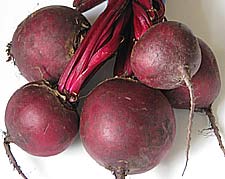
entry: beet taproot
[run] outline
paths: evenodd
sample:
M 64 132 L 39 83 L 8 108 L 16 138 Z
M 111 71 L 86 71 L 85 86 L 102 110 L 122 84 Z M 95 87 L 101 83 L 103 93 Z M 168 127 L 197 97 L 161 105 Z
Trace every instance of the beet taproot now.
M 10 99 L 7 105 L 5 115 L 5 123 L 7 131 L 6 136 L 4 140 L 4 145 L 8 156 L 10 161 L 17 170 L 22 176 L 24 175 L 17 163 L 11 152 L 10 147 L 10 143 L 14 143 L 25 151 L 33 155 L 38 156 L 50 156 L 58 154 L 65 150 L 69 145 L 73 143 L 78 132 L 78 117 L 77 113 L 72 106 L 64 102 L 64 100 L 57 91 L 53 89 L 49 84 L 43 81 L 33 82 L 27 84 L 23 86 L 14 93 Z
M 8 103 L 6 108 L 5 117 L 5 122 L 7 130 L 7 140 L 14 143 L 23 149 L 27 152 L 33 155 L 40 156 L 49 156 L 57 154 L 61 152 L 69 146 L 73 141 L 78 131 L 78 117 L 76 111 L 69 106 L 69 104 L 63 103 L 58 94 L 45 83 L 41 81 L 37 82 L 29 83 L 19 89 L 13 94 Z
M 217 64 L 216 58 L 214 54 L 210 48 L 203 40 L 199 39 L 198 39 L 201 50 L 202 58 L 201 64 L 199 69 L 197 73 L 193 76 L 192 81 L 195 97 L 195 105 L 196 109 L 202 109 L 207 108 L 211 105 L 218 95 L 221 88 L 221 83 L 218 65 Z M 190 98 L 188 88 L 184 85 L 183 85 L 179 87 L 171 90 L 167 90 L 163 91 L 174 108 L 189 109 L 190 107 Z
M 189 122 L 188 123 L 187 140 L 186 161 L 185 170 L 189 159 L 189 155 L 191 136 L 191 131 L 193 120 L 195 105 L 195 99 L 193 87 L 191 80 L 192 76 L 197 73 L 201 63 L 201 52 L 199 44 L 197 38 L 193 33 L 189 27 L 182 23 L 175 21 L 165 21 L 157 24 L 148 29 L 136 43 L 133 47 L 131 55 L 131 67 L 134 74 L 140 81 L 149 86 L 154 88 L 163 89 L 173 89 L 178 87 L 185 83 L 189 90 L 190 102 Z
M 146 32 L 134 46 L 131 56 L 131 66 L 133 71 L 135 75 L 140 81 L 149 86 L 154 88 L 165 89 L 173 89 L 180 86 L 184 81 L 184 71 L 188 71 L 190 78 L 196 73 L 200 66 L 201 60 L 201 53 L 197 38 L 194 35 L 189 28 L 185 25 L 179 22 L 173 21 L 167 21 L 155 25 L 149 28 Z
M 29 81 L 36 81 L 45 79 L 49 81 L 56 82 L 59 78 L 65 67 L 81 42 L 90 26 L 88 20 L 79 12 L 69 7 L 56 5 L 44 7 L 36 11 L 31 14 L 19 24 L 13 36 L 10 48 L 8 52 L 15 62 L 16 65 L 23 76 Z
M 143 173 L 155 167 L 168 152 L 172 145 L 175 134 L 175 120 L 172 108 L 165 96 L 158 90 L 150 88 L 134 80 L 118 78 L 113 78 L 115 79 L 107 80 L 99 85 L 89 94 L 84 103 L 81 114 L 80 131 L 81 140 L 88 153 L 101 165 L 113 172 L 117 179 L 121 178 L 125 178 L 125 175 Z

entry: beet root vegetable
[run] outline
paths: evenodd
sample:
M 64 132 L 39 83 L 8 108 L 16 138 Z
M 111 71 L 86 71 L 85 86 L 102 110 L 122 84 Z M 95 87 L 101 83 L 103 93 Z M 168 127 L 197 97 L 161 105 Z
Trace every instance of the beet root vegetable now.
M 202 58 L 201 64 L 199 69 L 197 73 L 193 76 L 192 81 L 195 97 L 195 106 L 197 110 L 202 109 L 209 108 L 209 107 L 214 101 L 218 95 L 221 87 L 221 82 L 219 73 L 219 69 L 217 64 L 215 56 L 210 48 L 203 40 L 199 39 L 198 39 L 201 50 Z M 190 105 L 189 100 L 190 102 L 189 92 L 186 86 L 183 85 L 179 87 L 171 90 L 167 90 L 163 91 L 164 93 L 168 98 L 171 104 L 174 108 L 186 109 L 190 108 Z
M 197 72 L 200 66 L 201 60 L 201 52 L 197 38 L 195 36 L 187 26 L 181 23 L 174 21 L 166 21 L 153 26 L 148 30 L 146 32 L 134 46 L 132 51 L 131 58 L 131 67 L 134 74 L 140 81 L 149 86 L 154 88 L 163 89 L 173 89 L 180 86 L 183 83 L 185 83 L 189 90 L 190 100 L 190 108 L 188 128 L 187 139 L 187 143 L 186 160 L 185 169 L 189 158 L 190 143 L 191 139 L 191 133 L 192 123 L 194 112 L 195 106 L 194 97 L 194 93 L 191 81 L 191 77 Z
M 154 88 L 165 89 L 173 89 L 180 86 L 184 82 L 186 74 L 191 77 L 196 73 L 200 66 L 201 60 L 201 53 L 197 38 L 194 36 L 187 26 L 178 22 L 172 21 L 166 21 L 168 22 L 163 22 L 151 27 L 140 39 L 134 46 L 131 56 L 131 66 L 135 75 L 140 81 L 149 86 Z
M 29 83 L 17 90 L 10 99 L 7 105 L 5 115 L 5 123 L 7 131 L 7 134 L 4 141 L 5 148 L 10 160 L 16 169 L 21 173 L 22 173 L 15 160 L 11 153 L 9 144 L 14 143 L 21 148 L 27 152 L 33 155 L 40 156 L 50 156 L 55 155 L 65 150 L 74 140 L 78 132 L 78 116 L 75 110 L 68 104 L 64 103 L 62 99 L 57 91 L 52 89 L 46 82 L 41 81 Z
M 80 133 L 82 142 L 88 153 L 101 165 L 113 172 L 117 179 L 125 178 L 126 175 L 131 174 L 136 174 L 148 171 L 157 165 L 169 150 L 173 142 L 175 134 L 175 120 L 172 108 L 165 96 L 158 90 L 150 88 L 136 81 L 126 79 L 116 78 L 115 79 L 107 80 L 95 88 L 86 99 L 83 106 L 81 114 Z
M 45 80 L 57 82 L 60 76 L 71 57 L 74 53 L 81 41 L 85 35 L 90 25 L 86 18 L 77 11 L 69 7 L 63 6 L 52 5 L 40 9 L 36 11 L 30 15 L 21 23 L 19 25 L 14 33 L 10 48 L 8 52 L 15 62 L 22 75 L 29 81 L 35 81 L 45 79 Z
M 212 129 L 213 129 L 218 141 L 222 150 L 225 156 L 225 150 L 220 136 L 218 127 L 216 125 L 215 118 L 212 112 L 211 106 L 218 95 L 221 88 L 221 83 L 218 65 L 217 64 L 216 58 L 213 52 L 207 44 L 202 40 L 198 39 L 201 48 L 202 60 L 201 65 L 197 73 L 193 76 L 192 81 L 193 86 L 194 90 L 196 111 L 201 111 L 207 114 L 211 124 Z M 181 86 L 175 89 L 163 91 L 174 108 L 187 109 L 191 106 L 189 102 L 190 100 L 188 89 L 186 86 Z

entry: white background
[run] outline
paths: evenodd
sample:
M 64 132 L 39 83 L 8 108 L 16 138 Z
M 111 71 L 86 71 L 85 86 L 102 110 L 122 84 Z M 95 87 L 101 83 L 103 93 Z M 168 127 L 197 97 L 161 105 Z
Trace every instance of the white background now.
M 209 126 L 208 120 L 204 115 L 200 114 L 195 115 L 192 135 L 191 152 L 189 164 L 184 177 L 181 177 L 185 159 L 185 142 L 188 112 L 184 110 L 175 110 L 177 122 L 177 135 L 172 149 L 165 159 L 154 169 L 143 174 L 127 176 L 127 179 L 177 179 L 181 178 L 186 179 L 200 178 L 205 179 L 220 178 L 225 178 L 225 158 L 219 148 L 216 139 L 213 135 L 208 136 L 199 133 L 200 130 Z M 188 25 L 197 36 L 205 40 L 213 50 L 217 58 L 220 70 L 222 81 L 222 88 L 220 94 L 214 103 L 213 108 L 219 124 L 222 136 L 225 137 L 225 88 L 224 84 L 225 80 L 224 62 L 225 56 L 225 0 L 167 0 L 166 9 L 167 18 L 171 20 L 178 20 Z M 45 158 L 35 157 L 28 154 L 16 146 L 11 144 L 12 150 L 20 166 L 29 179 L 70 179 L 75 178 L 110 179 L 114 178 L 109 171 L 98 165 L 84 150 L 78 136 L 74 144 L 62 153 L 56 156 Z M 19 0 L 21 1 L 9 0 L 5 1 L 1 0 L 0 5 L 0 99 L 0 129 L 5 131 L 4 119 L 4 115 L 6 104 L 13 92 L 27 82 L 19 73 L 16 67 L 11 63 L 6 63 L 7 56 L 5 52 L 7 43 L 11 41 L 12 36 L 17 26 L 24 18 L 35 10 L 47 5 L 60 4 L 72 7 L 72 0 Z M 19 179 L 20 177 L 16 171 L 14 171 L 7 158 L 2 144 L 0 146 L 0 179 Z M 92 23 L 97 16 L 104 8 L 104 4 L 85 14 Z M 3 143 L 3 135 L 0 134 L 0 143 Z M 107 69 L 113 64 L 109 61 Z M 98 74 L 102 78 L 106 75 Z

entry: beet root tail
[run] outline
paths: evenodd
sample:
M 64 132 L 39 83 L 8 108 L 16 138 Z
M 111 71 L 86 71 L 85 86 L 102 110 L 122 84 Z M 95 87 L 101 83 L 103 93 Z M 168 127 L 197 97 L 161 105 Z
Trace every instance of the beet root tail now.
M 219 144 L 220 148 L 222 151 L 225 157 L 225 150 L 222 140 L 219 130 L 219 129 L 216 123 L 216 119 L 214 115 L 211 107 L 211 104 L 209 108 L 205 110 L 207 116 L 208 116 L 211 126 L 211 128 L 212 128 L 215 135 Z
M 182 175 L 183 177 L 186 170 L 188 164 L 189 158 L 190 149 L 191 143 L 191 133 L 193 122 L 194 113 L 195 107 L 194 95 L 194 91 L 193 86 L 191 82 L 191 78 L 189 74 L 188 69 L 184 69 L 183 71 L 184 75 L 184 81 L 189 90 L 190 100 L 190 109 L 188 123 L 187 134 L 186 139 L 187 143 L 186 150 L 186 160 L 184 169 L 182 173 Z
M 4 139 L 4 146 L 5 150 L 10 162 L 17 171 L 22 177 L 24 179 L 28 179 L 21 169 L 16 160 L 14 156 L 11 151 L 10 144 L 9 139 L 8 141 L 8 137 L 7 135 Z

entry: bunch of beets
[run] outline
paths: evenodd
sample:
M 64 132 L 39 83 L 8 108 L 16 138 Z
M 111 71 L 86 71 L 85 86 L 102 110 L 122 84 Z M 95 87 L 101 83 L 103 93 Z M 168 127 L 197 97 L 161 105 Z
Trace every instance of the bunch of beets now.
M 163 0 L 108 0 L 106 8 L 98 17 L 92 26 L 82 14 L 84 12 L 103 2 L 105 0 L 74 0 L 73 4 L 75 8 L 54 5 L 42 8 L 28 16 L 17 28 L 7 50 L 9 57 L 18 67 L 21 73 L 29 82 L 16 91 L 9 100 L 5 114 L 6 131 L 4 141 L 6 152 L 11 162 L 23 178 L 27 178 L 18 165 L 10 149 L 10 143 L 14 143 L 27 152 L 36 156 L 49 156 L 58 154 L 66 149 L 74 140 L 79 130 L 82 143 L 87 151 L 95 161 L 112 172 L 117 179 L 124 179 L 126 175 L 146 172 L 156 166 L 168 152 L 173 144 L 176 128 L 173 108 L 190 109 L 187 135 L 186 168 L 189 156 L 192 123 L 194 112 L 204 112 L 208 117 L 221 149 L 225 155 L 225 151 L 211 107 L 220 90 L 221 84 L 218 66 L 213 52 L 205 42 L 194 35 L 187 26 L 179 22 L 167 20 L 165 16 L 165 6 Z M 114 72 L 111 78 L 102 82 L 88 94 L 82 106 L 82 111 L 78 115 L 77 108 L 80 98 L 80 92 L 99 68 L 111 57 L 115 57 L 115 64 L 112 68 Z

